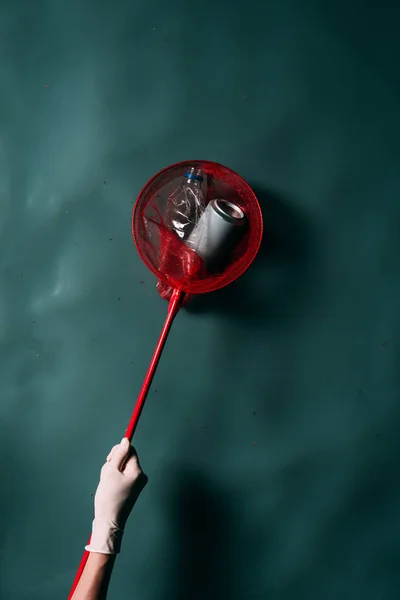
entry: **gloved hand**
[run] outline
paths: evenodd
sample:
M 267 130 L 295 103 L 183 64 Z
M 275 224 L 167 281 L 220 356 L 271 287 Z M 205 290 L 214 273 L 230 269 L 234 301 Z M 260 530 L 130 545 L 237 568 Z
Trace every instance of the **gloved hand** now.
M 92 528 L 92 535 L 90 544 L 86 547 L 86 551 L 107 554 L 118 554 L 120 550 L 124 528 L 128 517 L 140 493 L 148 481 L 141 469 L 137 454 L 127 438 L 123 438 L 120 444 L 113 447 L 101 472 L 100 481 L 94 498 L 95 510 L 95 516 Z

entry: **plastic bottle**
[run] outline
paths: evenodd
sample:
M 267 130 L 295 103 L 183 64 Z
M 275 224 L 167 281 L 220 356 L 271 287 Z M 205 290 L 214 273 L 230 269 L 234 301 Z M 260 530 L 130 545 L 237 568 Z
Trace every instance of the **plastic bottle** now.
M 195 226 L 198 222 L 205 209 L 204 173 L 201 169 L 195 167 L 191 167 L 185 172 L 183 180 L 179 187 L 168 197 L 167 206 L 167 218 L 169 229 L 174 232 L 184 241 L 188 238 Z

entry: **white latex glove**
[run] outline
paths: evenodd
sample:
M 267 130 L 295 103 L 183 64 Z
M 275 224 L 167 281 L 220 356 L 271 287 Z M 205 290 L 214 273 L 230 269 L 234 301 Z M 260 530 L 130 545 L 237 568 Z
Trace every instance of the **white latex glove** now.
M 126 521 L 140 493 L 147 482 L 147 478 L 141 470 L 137 454 L 127 438 L 123 438 L 120 444 L 113 447 L 101 471 L 100 480 L 94 499 L 95 513 L 90 544 L 85 548 L 90 552 L 94 552 L 106 554 L 116 554 L 120 552 L 122 538 Z

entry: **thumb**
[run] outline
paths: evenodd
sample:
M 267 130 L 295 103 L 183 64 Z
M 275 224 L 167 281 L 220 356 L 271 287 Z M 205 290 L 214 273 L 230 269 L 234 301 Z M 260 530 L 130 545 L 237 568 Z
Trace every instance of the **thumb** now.
M 112 454 L 109 464 L 114 468 L 118 470 L 122 470 L 124 464 L 128 457 L 130 450 L 130 443 L 128 439 L 124 437 L 121 441 L 119 445 L 114 448 Z

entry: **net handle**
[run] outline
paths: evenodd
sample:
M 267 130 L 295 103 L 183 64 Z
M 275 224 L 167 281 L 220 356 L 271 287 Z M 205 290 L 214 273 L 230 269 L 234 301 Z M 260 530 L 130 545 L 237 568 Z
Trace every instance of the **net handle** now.
M 135 431 L 148 393 L 159 361 L 173 321 L 181 306 L 185 294 L 183 291 L 175 289 L 173 292 L 169 303 L 167 316 L 150 363 L 140 392 L 126 430 L 124 435 L 131 441 Z M 85 550 L 81 560 L 67 600 L 72 600 L 73 595 L 82 575 L 89 556 L 89 551 Z M 91 536 L 88 542 L 90 545 Z
M 150 387 L 159 361 L 173 321 L 179 310 L 182 305 L 183 298 L 185 294 L 182 290 L 174 289 L 170 300 L 166 319 L 159 338 L 152 358 L 133 412 L 124 436 L 131 441 L 136 428 Z

